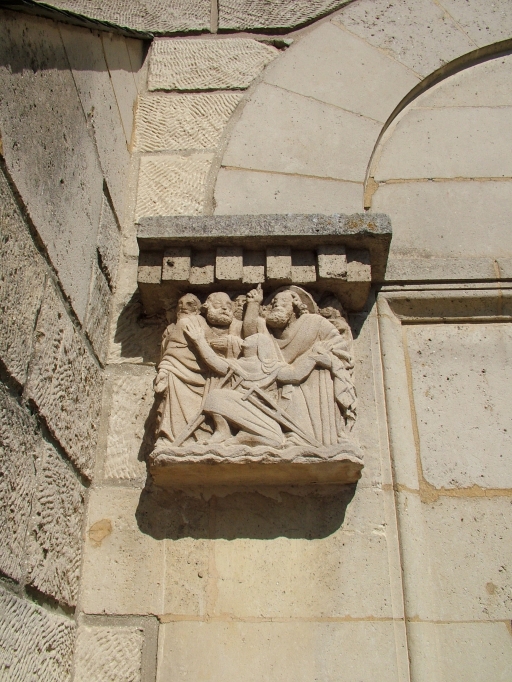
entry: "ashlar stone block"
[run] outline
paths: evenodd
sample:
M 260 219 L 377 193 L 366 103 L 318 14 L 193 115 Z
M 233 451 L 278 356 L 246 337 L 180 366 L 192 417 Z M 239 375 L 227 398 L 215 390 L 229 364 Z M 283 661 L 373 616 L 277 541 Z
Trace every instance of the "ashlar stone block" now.
M 101 370 L 70 320 L 60 297 L 50 281 L 45 290 L 44 299 L 36 329 L 36 343 L 26 388 L 26 396 L 33 401 L 52 432 L 73 462 L 89 479 L 92 475 L 101 404 L 102 384 Z
M 98 234 L 97 249 L 99 257 L 100 266 L 106 277 L 110 287 L 113 290 L 115 286 L 119 264 L 119 259 L 121 251 L 121 235 L 115 215 L 106 196 L 104 194 L 100 224 Z
M 72 607 L 76 604 L 80 575 L 82 536 L 82 522 L 84 510 L 85 489 L 71 469 L 50 444 L 46 443 L 44 447 L 44 455 L 37 461 L 37 480 L 27 541 L 28 582 L 42 592 Z
M 35 460 L 39 453 L 40 441 L 36 433 L 36 423 L 9 393 L 5 386 L 0 383 L 0 571 L 17 581 L 21 581 L 24 575 L 23 558 L 26 533 L 31 512 L 35 481 Z
M 477 0 L 468 0 L 462 3 L 457 0 L 443 0 L 442 6 L 446 9 L 462 28 L 477 45 L 482 46 L 510 38 L 512 34 L 512 8 L 508 0 L 495 0 L 491 3 L 482 4 Z
M 190 277 L 191 263 L 191 249 L 175 247 L 166 250 L 164 254 L 161 277 L 162 281 L 188 282 Z
M 25 384 L 27 368 L 33 348 L 33 332 L 43 293 L 46 275 L 45 264 L 34 244 L 3 172 L 0 171 L 0 314 L 1 318 L 0 331 L 0 355 L 10 374 L 21 384 Z
M 266 266 L 267 278 L 270 280 L 282 281 L 284 283 L 292 281 L 292 255 L 290 247 L 268 247 L 266 251 Z
M 181 91 L 246 89 L 265 66 L 278 56 L 278 50 L 251 39 L 243 38 L 234 39 L 214 40 L 157 39 L 153 42 L 149 64 L 148 87 L 149 91 L 160 90 L 174 90 Z
M 0 611 L 2 615 L 0 622 L 0 678 L 6 682 L 23 682 L 30 679 L 48 682 L 68 682 L 71 678 L 71 666 L 76 625 L 72 620 L 52 614 L 30 602 L 23 600 L 0 588 Z
M 320 245 L 317 250 L 319 279 L 341 278 L 345 278 L 347 274 L 347 260 L 345 247 L 340 245 Z
M 92 280 L 86 320 L 86 332 L 99 359 L 103 363 L 105 359 L 106 345 L 109 327 L 109 319 L 110 307 L 112 296 L 107 280 L 96 262 L 94 263 Z
M 235 93 L 204 93 L 206 94 L 170 95 L 149 95 L 141 98 L 138 103 L 135 140 L 135 149 L 142 152 L 214 149 L 218 144 L 223 131 L 230 117 L 241 100 L 242 95 Z
M 141 682 L 141 672 L 143 637 L 142 629 L 134 627 L 97 627 L 81 626 L 78 630 L 75 654 L 75 682 L 131 682 Z
M 232 247 L 217 247 L 216 258 L 215 275 L 217 280 L 222 281 L 242 281 L 243 275 L 243 248 L 238 246 Z
M 278 3 L 270 3 L 265 0 L 219 0 L 219 28 L 241 31 L 249 29 L 273 29 L 292 28 L 306 23 L 346 5 L 348 0 L 285 0 Z

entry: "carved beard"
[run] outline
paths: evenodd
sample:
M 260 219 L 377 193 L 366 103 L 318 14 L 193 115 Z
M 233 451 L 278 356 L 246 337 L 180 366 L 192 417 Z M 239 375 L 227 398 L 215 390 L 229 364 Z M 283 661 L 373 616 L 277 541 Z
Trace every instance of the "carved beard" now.
M 291 312 L 284 309 L 277 308 L 272 310 L 267 314 L 266 319 L 267 325 L 273 328 L 283 329 L 287 325 L 290 320 L 291 316 Z
M 209 324 L 214 325 L 222 326 L 226 326 L 230 325 L 233 320 L 233 314 L 220 311 L 215 310 L 217 309 L 209 308 L 207 315 L 207 320 Z

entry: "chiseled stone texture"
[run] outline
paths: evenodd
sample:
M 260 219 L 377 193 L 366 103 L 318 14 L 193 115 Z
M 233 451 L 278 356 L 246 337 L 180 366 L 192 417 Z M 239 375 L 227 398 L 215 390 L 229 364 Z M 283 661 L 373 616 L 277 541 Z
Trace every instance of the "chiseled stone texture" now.
M 31 520 L 27 542 L 28 583 L 44 593 L 71 606 L 76 604 L 79 582 L 81 559 L 82 533 L 82 522 L 84 510 L 85 489 L 70 468 L 51 445 L 47 443 L 44 448 L 44 456 L 37 461 L 37 483 L 32 506 Z
M 194 154 L 189 156 L 161 156 L 145 157 L 141 158 L 136 213 L 137 217 L 160 215 L 202 215 L 208 173 L 213 159 L 213 154 Z
M 0 101 L 0 120 L 4 156 L 8 168 L 42 240 L 77 315 L 82 322 L 86 312 L 92 261 L 96 247 L 96 238 L 100 215 L 103 178 L 94 143 L 87 124 L 58 28 L 55 22 L 14 12 L 2 12 L 0 23 L 0 85 L 3 95 Z
M 220 40 L 157 39 L 153 42 L 149 65 L 148 90 L 175 90 L 179 91 L 200 90 L 226 90 L 247 88 L 265 66 L 273 60 L 280 53 L 276 49 L 251 39 L 236 38 Z
M 93 263 L 93 275 L 86 319 L 86 332 L 93 346 L 100 361 L 103 363 L 106 351 L 106 344 L 109 326 L 109 315 L 112 296 L 107 280 L 97 263 Z
M 160 625 L 159 647 L 158 682 L 165 682 L 171 678 L 174 682 L 223 682 L 230 680 L 288 682 L 310 682 L 315 679 L 324 682 L 373 682 L 378 679 L 384 682 L 394 682 L 406 672 L 398 668 L 394 626 L 392 622 L 259 622 L 214 622 L 175 622 Z M 196 654 L 198 640 L 201 642 L 201 656 Z
M 71 674 L 71 664 L 75 631 L 75 623 L 66 618 L 52 614 L 28 601 L 23 600 L 0 588 L 0 612 L 3 616 L 0 620 L 0 676 L 3 682 L 25 682 L 29 680 L 40 680 L 46 682 L 69 682 Z
M 335 10 L 346 4 L 350 0 L 281 0 L 277 2 L 268 2 L 268 0 L 219 0 L 219 28 L 234 30 L 284 28 L 292 28 L 308 22 Z
M 138 104 L 135 141 L 135 150 L 142 152 L 214 149 L 218 144 L 225 126 L 242 97 L 240 93 L 201 93 L 184 95 L 149 95 L 141 98 Z
M 420 453 L 424 478 L 437 488 L 456 488 L 476 486 L 488 488 L 512 488 L 512 473 L 506 453 L 512 451 L 512 416 L 510 410 L 512 398 L 512 324 L 482 324 L 411 325 L 406 327 L 407 339 L 412 375 L 412 386 L 420 443 Z
M 25 224 L 4 173 L 0 170 L 0 355 L 10 374 L 20 383 L 24 384 L 33 344 L 32 341 L 36 318 L 41 302 L 46 274 L 45 263 L 36 248 Z
M 46 288 L 36 330 L 36 341 L 33 360 L 30 367 L 26 390 L 27 397 L 34 402 L 52 432 L 75 465 L 88 477 L 92 476 L 102 391 L 102 379 L 100 369 L 89 350 L 69 319 L 67 312 L 53 284 L 49 282 Z
M 140 628 L 130 627 L 95 627 L 81 626 L 78 630 L 75 653 L 75 665 L 74 682 L 123 682 L 140 682 L 143 639 L 143 632 Z
M 119 265 L 119 259 L 121 251 L 121 235 L 115 215 L 106 196 L 104 196 L 100 223 L 98 234 L 98 241 L 97 246 L 101 268 L 105 275 L 112 291 L 115 287 Z
M 38 3 L 75 13 L 89 18 L 142 32 L 152 33 L 156 34 L 206 30 L 210 29 L 210 17 L 211 7 L 210 0 L 175 0 L 171 3 L 167 0 L 104 0 L 92 4 L 87 0 L 55 0 L 48 2 L 40 0 L 34 0 Z
M 151 433 L 151 426 L 147 423 L 154 401 L 153 383 L 156 373 L 153 368 L 142 367 L 130 369 L 129 373 L 124 371 L 114 373 L 107 379 L 107 390 L 111 392 L 111 401 L 109 425 L 104 471 L 105 478 L 114 479 L 144 479 L 146 474 L 146 466 L 141 457 L 141 450 Z
M 32 498 L 35 485 L 35 460 L 39 452 L 39 441 L 36 434 L 36 423 L 9 393 L 4 386 L 0 383 L 0 570 L 14 580 L 21 581 L 24 575 L 23 558 L 26 533 L 31 512 Z

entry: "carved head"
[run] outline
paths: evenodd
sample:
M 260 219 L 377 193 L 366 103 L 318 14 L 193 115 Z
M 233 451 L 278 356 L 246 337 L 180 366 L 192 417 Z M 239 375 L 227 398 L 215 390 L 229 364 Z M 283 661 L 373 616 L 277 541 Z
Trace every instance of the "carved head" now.
M 186 316 L 192 315 L 196 315 L 200 314 L 201 308 L 201 303 L 198 297 L 191 293 L 187 293 L 178 300 L 176 312 L 178 320 Z
M 236 297 L 234 303 L 234 317 L 239 320 L 243 320 L 243 314 L 247 299 L 246 295 L 243 294 Z
M 234 316 L 234 304 L 227 293 L 223 292 L 214 292 L 209 295 L 202 307 L 202 310 L 205 314 L 208 323 L 214 326 L 229 326 L 233 320 Z
M 276 294 L 272 300 L 271 309 L 266 316 L 267 325 L 273 328 L 281 329 L 285 327 L 295 319 L 301 315 L 308 312 L 307 306 L 302 301 L 300 297 L 296 292 L 290 290 L 286 290 Z

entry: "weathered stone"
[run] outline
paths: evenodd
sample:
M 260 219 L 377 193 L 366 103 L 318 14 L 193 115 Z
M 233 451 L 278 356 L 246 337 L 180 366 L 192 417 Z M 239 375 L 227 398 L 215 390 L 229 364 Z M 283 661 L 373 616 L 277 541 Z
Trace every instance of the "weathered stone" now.
M 94 20 L 132 29 L 147 34 L 163 34 L 180 32 L 210 30 L 210 0 L 180 0 L 171 4 L 165 0 L 130 0 L 121 2 L 117 0 L 107 0 L 92 6 L 87 0 L 56 0 L 42 3 L 42 0 L 34 0 L 36 2 L 62 10 L 69 11 Z
M 350 4 L 333 19 L 372 45 L 388 52 L 398 61 L 422 76 L 426 76 L 444 64 L 475 49 L 475 44 L 457 25 L 443 7 L 432 0 L 416 0 L 412 4 L 406 0 L 398 0 L 392 3 L 387 0 L 359 0 Z
M 94 627 L 82 626 L 78 628 L 75 658 L 75 671 L 74 678 L 75 682 L 128 682 L 141 682 L 141 666 L 143 639 L 143 629 L 132 627 Z
M 242 247 L 234 246 L 232 247 L 218 247 L 216 253 L 215 278 L 220 281 L 242 281 L 243 273 L 243 251 Z
M 280 54 L 276 49 L 251 39 L 235 38 L 222 40 L 204 40 L 158 39 L 153 42 L 149 65 L 148 90 L 211 90 L 246 89 L 265 66 Z
M 0 677 L 6 682 L 24 682 L 31 679 L 44 680 L 44 682 L 68 682 L 71 678 L 71 666 L 75 633 L 75 624 L 72 620 L 52 614 L 30 602 L 23 600 L 0 588 L 0 609 L 2 616 L 0 623 Z
M 451 324 L 447 325 L 413 325 L 407 327 L 407 338 L 412 376 L 411 380 L 416 413 L 423 475 L 429 483 L 438 488 L 461 488 L 475 485 L 484 488 L 512 488 L 512 475 L 505 455 L 512 447 L 512 420 L 509 407 L 512 396 L 512 331 L 507 324 Z
M 103 179 L 93 139 L 90 135 L 58 28 L 54 22 L 20 14 L 4 12 L 0 24 L 0 59 L 3 66 L 0 70 L 0 86 L 4 94 L 0 101 L 3 153 L 9 170 L 79 319 L 84 320 L 101 206 Z
M 110 479 L 131 479 L 144 480 L 146 472 L 146 466 L 140 454 L 145 444 L 148 451 L 152 445 L 151 440 L 153 433 L 146 423 L 150 415 L 151 408 L 154 398 L 152 382 L 155 377 L 155 369 L 142 367 L 128 372 L 116 373 L 109 377 L 107 384 L 107 390 L 112 393 L 106 455 L 104 467 L 104 477 Z
M 443 0 L 442 5 L 468 35 L 479 47 L 503 40 L 509 39 L 512 34 L 512 9 L 508 0 L 495 0 L 491 3 L 482 4 L 476 0 L 467 0 L 463 2 L 456 0 Z
M 205 196 L 207 176 L 214 156 L 210 154 L 195 154 L 190 156 L 163 156 L 145 157 L 141 159 L 136 213 L 137 217 L 161 215 L 197 215 L 202 213 Z
M 191 270 L 189 283 L 192 285 L 206 285 L 214 282 L 215 276 L 214 274 L 215 268 L 216 255 L 214 251 L 196 251 L 193 256 L 191 263 Z
M 123 215 L 125 208 L 127 174 L 129 167 L 129 155 L 118 104 L 118 100 L 107 65 L 101 36 L 93 34 L 90 30 L 60 25 L 60 31 L 83 110 L 92 127 L 102 171 L 107 182 L 112 199 L 119 216 Z M 103 205 L 101 221 L 104 222 L 105 205 Z M 125 45 L 121 43 L 118 49 L 126 51 Z M 133 101 L 131 107 L 131 118 L 133 118 Z M 131 70 L 127 75 L 131 77 Z
M 22 580 L 24 573 L 23 558 L 26 534 L 31 511 L 35 482 L 35 461 L 40 452 L 40 440 L 36 434 L 36 423 L 9 393 L 4 386 L 0 383 L 0 571 L 18 581 Z
M 334 245 L 320 245 L 317 250 L 318 258 L 318 273 L 320 279 L 343 278 L 347 276 L 347 259 L 345 247 Z
M 265 282 L 265 275 L 266 255 L 265 251 L 250 251 L 244 250 L 243 259 L 243 282 L 245 283 L 256 284 Z
M 322 101 L 379 121 L 385 122 L 398 103 L 421 80 L 405 67 L 379 50 L 335 24 L 329 22 L 322 24 L 301 39 L 300 44 L 291 48 L 265 72 L 264 81 L 291 91 Z
M 72 606 L 76 604 L 80 575 L 82 536 L 82 522 L 84 507 L 85 489 L 70 468 L 51 445 L 46 442 L 43 456 L 38 460 L 36 488 L 32 506 L 31 521 L 27 538 L 27 557 L 28 583 L 58 601 Z
M 230 117 L 241 100 L 242 95 L 235 93 L 206 93 L 170 96 L 166 95 L 148 95 L 140 99 L 138 104 L 135 140 L 135 150 L 143 152 L 215 149 L 219 143 L 222 133 Z
M 104 362 L 106 350 L 106 345 L 109 327 L 109 319 L 110 307 L 112 296 L 108 283 L 104 275 L 96 263 L 94 263 L 90 295 L 86 319 L 86 332 L 93 346 L 100 361 Z
M 289 284 L 292 280 L 292 261 L 291 248 L 289 247 L 283 246 L 281 247 L 268 247 L 266 251 L 266 268 L 267 278 L 270 280 L 282 281 Z
M 161 277 L 163 281 L 168 280 L 183 282 L 188 282 L 190 277 L 191 263 L 191 248 L 181 248 L 177 247 L 166 250 L 164 254 Z M 140 278 L 140 264 L 139 269 L 138 278 Z
M 115 286 L 119 264 L 119 260 L 121 249 L 121 236 L 115 215 L 106 196 L 104 196 L 99 230 L 97 246 L 101 268 L 107 278 L 111 289 L 113 290 Z
M 93 468 L 101 402 L 102 384 L 101 372 L 83 341 L 69 319 L 65 308 L 52 283 L 47 284 L 36 330 L 36 342 L 33 360 L 30 367 L 26 390 L 27 397 L 34 402 L 53 434 L 59 441 L 72 461 L 86 476 L 91 477 Z
M 327 104 L 263 83 L 256 90 L 245 106 L 239 121 L 233 131 L 222 161 L 223 166 L 322 177 L 360 182 L 364 180 L 368 161 L 382 126 L 376 122 Z M 340 149 L 340 154 L 333 154 L 333 149 Z M 274 115 L 279 110 L 279 116 Z
M 347 4 L 348 0 L 285 0 L 278 3 L 270 3 L 265 0 L 219 0 L 219 28 L 241 31 L 248 29 L 273 29 L 292 28 L 309 22 L 319 17 L 329 13 Z
M 46 273 L 45 263 L 35 247 L 4 174 L 0 171 L 0 311 L 1 315 L 0 334 L 0 355 L 10 374 L 21 384 L 25 383 L 27 368 L 33 348 L 33 331 L 43 292 Z

